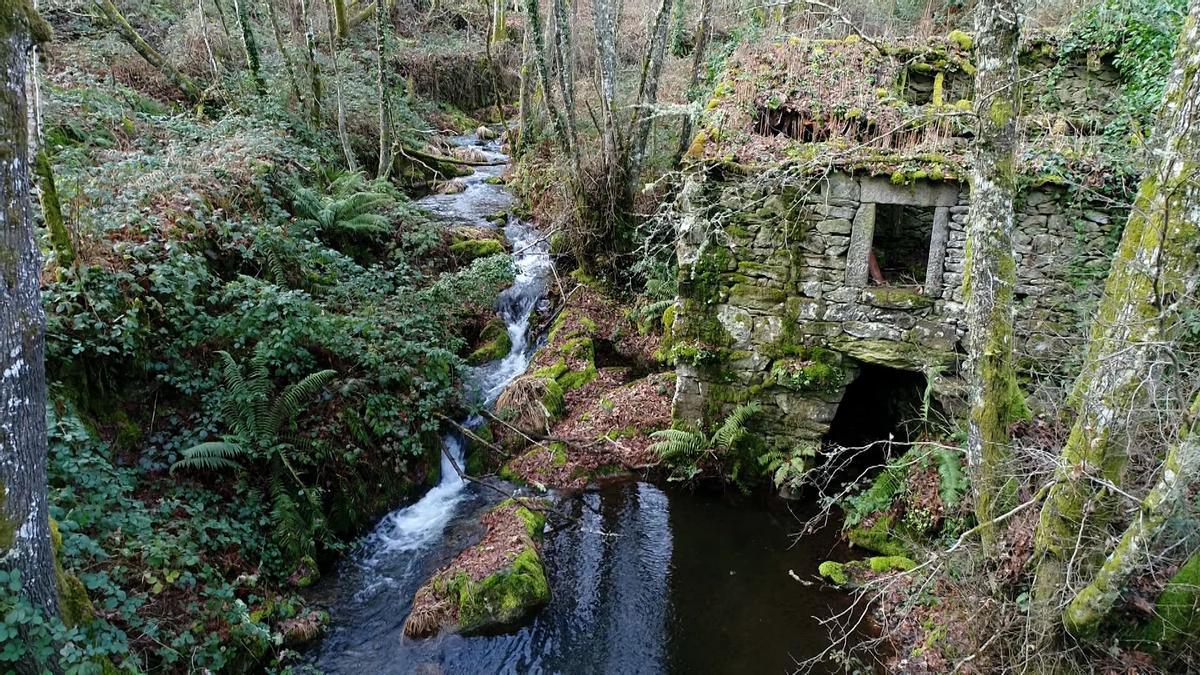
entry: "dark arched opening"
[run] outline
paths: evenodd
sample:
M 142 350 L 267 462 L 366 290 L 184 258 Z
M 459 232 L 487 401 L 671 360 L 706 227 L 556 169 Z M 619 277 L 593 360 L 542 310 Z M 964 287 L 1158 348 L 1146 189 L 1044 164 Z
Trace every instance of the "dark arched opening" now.
M 861 363 L 859 375 L 847 388 L 826 437 L 828 442 L 846 447 L 859 447 L 891 438 L 895 443 L 906 443 L 914 440 L 922 422 L 922 412 L 927 383 L 925 374 L 871 364 Z

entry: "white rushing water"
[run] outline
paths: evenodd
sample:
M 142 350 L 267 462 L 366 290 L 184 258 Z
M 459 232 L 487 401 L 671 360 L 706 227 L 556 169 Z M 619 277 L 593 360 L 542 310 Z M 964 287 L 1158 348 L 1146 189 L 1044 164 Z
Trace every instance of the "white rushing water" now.
M 513 284 L 498 295 L 496 309 L 506 325 L 511 344 L 510 352 L 502 358 L 473 369 L 467 381 L 477 400 L 485 406 L 491 406 L 510 382 L 525 371 L 532 356 L 528 336 L 531 313 L 544 298 L 550 265 L 548 244 L 538 231 L 510 215 L 503 231 L 512 246 L 516 272 Z M 364 563 L 397 552 L 418 550 L 438 539 L 467 495 L 467 483 L 459 475 L 465 460 L 462 439 L 456 431 L 444 435 L 439 483 L 414 504 L 387 515 L 368 537 L 367 547 L 372 553 Z M 470 176 L 460 179 L 467 187 L 460 193 L 427 197 L 417 202 L 449 224 L 492 226 L 489 217 L 509 207 L 512 199 L 505 189 L 487 181 L 503 173 L 503 165 L 480 167 Z M 478 149 L 487 160 L 501 162 L 507 159 L 493 142 Z M 475 415 L 461 423 L 468 428 L 476 427 L 482 420 Z M 474 141 L 473 137 L 464 137 L 457 140 L 464 146 Z

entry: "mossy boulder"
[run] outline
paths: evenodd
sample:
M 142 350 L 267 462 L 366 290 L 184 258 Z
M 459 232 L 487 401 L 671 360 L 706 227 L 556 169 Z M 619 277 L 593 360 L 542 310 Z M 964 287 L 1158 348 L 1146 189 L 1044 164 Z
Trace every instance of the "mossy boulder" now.
M 450 245 L 450 253 L 461 263 L 468 263 L 476 259 L 505 253 L 506 249 L 503 243 L 495 239 L 465 239 Z
M 907 546 L 899 539 L 893 527 L 893 519 L 889 516 L 879 517 L 870 527 L 855 527 L 850 529 L 847 535 L 851 544 L 860 548 L 882 554 L 886 556 L 906 556 L 910 553 Z
M 512 342 L 505 324 L 501 319 L 497 318 L 490 321 L 480 333 L 481 345 L 466 358 L 468 363 L 476 366 L 502 358 L 508 354 L 512 347 Z
M 411 637 L 427 637 L 444 629 L 466 634 L 495 633 L 514 627 L 548 602 L 550 593 L 540 552 L 545 520 L 544 515 L 530 506 L 529 500 L 510 500 L 498 504 L 482 518 L 487 529 L 483 541 L 459 555 L 451 564 L 439 572 L 417 592 L 412 611 L 405 623 L 404 632 Z
M 902 556 L 877 556 L 862 560 L 857 560 L 844 563 L 833 561 L 826 561 L 821 563 L 818 568 L 818 573 L 835 585 L 842 586 L 851 586 L 859 584 L 868 579 L 871 574 L 886 574 L 894 572 L 911 570 L 915 567 L 915 563 L 912 559 Z

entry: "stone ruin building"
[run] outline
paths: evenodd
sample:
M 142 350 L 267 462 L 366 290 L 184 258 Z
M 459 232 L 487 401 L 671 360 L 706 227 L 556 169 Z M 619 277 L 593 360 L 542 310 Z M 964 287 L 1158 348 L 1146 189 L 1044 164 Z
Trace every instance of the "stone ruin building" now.
M 664 319 L 677 369 L 676 420 L 713 425 L 739 403 L 756 400 L 764 407 L 755 424 L 773 444 L 795 446 L 831 438 L 852 443 L 887 431 L 895 397 L 931 397 L 949 411 L 962 405 L 965 228 L 970 196 L 967 181 L 973 76 L 970 36 L 956 33 L 919 45 L 878 45 L 857 40 L 796 40 L 744 48 L 733 55 L 707 107 L 704 122 L 688 153 L 690 171 L 677 210 L 678 298 Z M 1017 263 L 1015 347 L 1021 376 L 1041 384 L 1066 381 L 1125 219 L 1136 170 L 1099 150 L 1107 124 L 1120 113 L 1121 75 L 1103 55 L 1071 53 L 1047 39 L 1023 45 L 1022 144 L 1014 239 Z

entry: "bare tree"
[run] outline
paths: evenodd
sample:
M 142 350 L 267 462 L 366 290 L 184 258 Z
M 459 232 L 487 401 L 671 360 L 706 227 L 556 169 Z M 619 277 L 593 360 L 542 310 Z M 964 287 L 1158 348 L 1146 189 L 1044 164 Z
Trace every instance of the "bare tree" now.
M 321 119 L 321 109 L 322 87 L 319 70 L 316 59 L 316 38 L 311 16 L 310 0 L 300 0 L 301 16 L 305 31 L 306 55 L 306 66 L 310 80 L 311 96 L 310 116 L 314 126 L 319 126 Z
M 268 14 L 277 48 L 280 54 L 292 92 L 302 109 L 304 105 L 304 98 L 295 74 L 295 69 L 290 55 L 286 47 L 274 4 L 274 0 L 266 0 Z
M 239 25 L 243 49 L 251 78 L 257 92 L 261 94 L 265 91 L 265 83 L 261 77 L 260 56 L 256 39 L 249 19 L 248 8 L 249 0 L 233 0 L 235 12 Z
M 623 197 L 626 206 L 631 205 L 645 158 L 654 107 L 657 103 L 658 86 L 665 58 L 670 22 L 674 0 L 662 0 L 651 24 L 650 39 L 643 61 L 638 93 L 631 123 L 631 138 L 627 161 L 625 193 Z
M 156 68 L 189 99 L 195 102 L 200 102 L 203 96 L 201 88 L 189 77 L 181 72 L 168 62 L 160 53 L 147 43 L 128 21 L 111 0 L 94 0 L 94 4 L 103 16 L 118 32 L 124 41 L 129 45 L 152 66 Z
M 693 93 L 699 87 L 703 73 L 705 58 L 712 31 L 712 12 L 713 0 L 701 0 L 700 11 L 695 33 L 692 58 L 693 57 L 689 83 L 689 93 Z M 680 130 L 680 142 L 676 160 L 682 157 L 687 151 L 691 143 L 693 120 L 690 114 L 683 117 Z
M 377 57 L 377 69 L 376 73 L 377 87 L 377 103 L 379 132 L 377 176 L 381 178 L 387 178 L 392 166 L 392 126 L 390 106 L 390 96 L 387 73 L 386 50 L 385 11 L 376 11 L 375 16 L 375 37 Z
M 0 93 L 0 177 L 0 271 L 0 402 L 0 561 L 0 568 L 21 573 L 23 596 L 51 617 L 59 614 L 53 554 L 50 536 L 46 472 L 47 452 L 46 404 L 47 398 L 44 357 L 45 316 L 40 293 L 41 260 L 30 212 L 30 176 L 27 84 L 28 58 L 34 43 L 49 39 L 50 29 L 25 0 L 9 0 L 0 12 L 0 61 L 4 66 L 5 78 Z
M 337 50 L 337 30 L 334 18 L 334 0 L 329 0 L 328 7 L 328 39 L 334 80 L 337 124 L 338 135 L 346 161 L 348 170 L 353 172 L 358 170 L 346 123 L 342 92 L 342 83 Z
M 967 456 L 975 489 L 975 508 L 985 548 L 993 545 L 993 528 L 987 525 L 995 516 L 1011 507 L 1016 497 L 1016 485 L 1009 467 L 1011 456 L 1008 433 L 1009 423 L 1025 409 L 1013 366 L 1013 297 L 1016 274 L 1012 237 L 1014 226 L 1013 198 L 1016 187 L 1015 163 L 1017 142 L 1018 22 L 1016 0 L 982 0 L 976 8 L 976 130 L 971 177 L 971 205 L 968 220 L 964 287 L 966 298 L 967 344 L 970 378 Z
M 1200 273 L 1196 242 L 1200 236 L 1200 184 L 1194 170 L 1200 160 L 1200 78 L 1195 77 L 1200 61 L 1200 0 L 1191 0 L 1189 20 L 1180 41 L 1152 143 L 1151 165 L 1142 183 L 1116 253 L 1093 324 L 1083 367 L 1070 399 L 1077 415 L 1061 457 L 1054 485 L 1041 512 L 1035 540 L 1036 578 L 1031 596 L 1038 630 L 1045 635 L 1056 622 L 1068 583 L 1066 568 L 1072 559 L 1089 560 L 1094 552 L 1078 551 L 1075 542 L 1093 542 L 1109 520 L 1113 496 L 1120 491 L 1129 452 L 1130 411 L 1155 398 L 1160 383 L 1167 381 L 1181 329 L 1181 310 L 1193 299 Z M 1086 598 L 1070 611 L 1069 626 L 1086 627 L 1104 604 Z M 1135 523 L 1129 545 L 1152 534 L 1153 522 Z M 1190 452 L 1186 432 L 1175 454 Z M 1164 484 L 1162 495 L 1175 494 L 1174 488 Z M 1103 587 L 1109 584 L 1101 577 L 1096 578 Z

